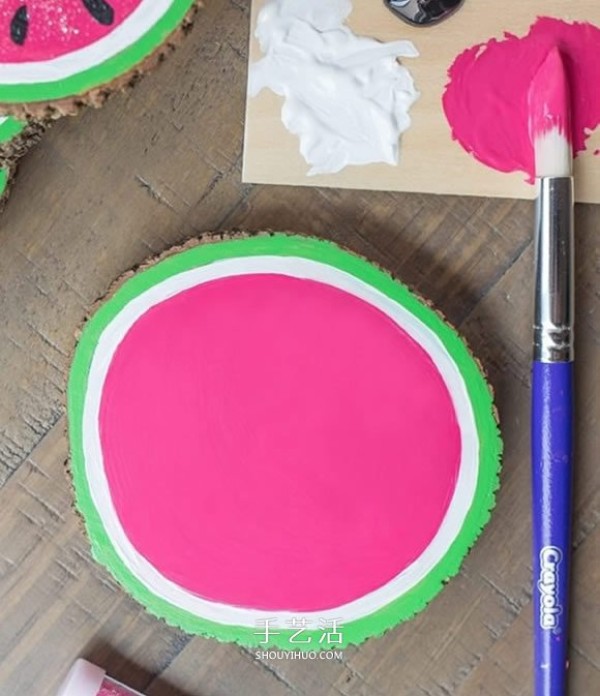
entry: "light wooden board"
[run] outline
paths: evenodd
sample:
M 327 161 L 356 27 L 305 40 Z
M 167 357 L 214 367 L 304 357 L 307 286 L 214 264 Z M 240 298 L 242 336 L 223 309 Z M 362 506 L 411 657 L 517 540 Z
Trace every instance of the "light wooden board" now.
M 467 154 L 452 138 L 441 104 L 448 69 L 458 54 L 468 47 L 502 35 L 505 30 L 523 36 L 538 16 L 554 16 L 572 20 L 586 20 L 600 25 L 600 4 L 594 0 L 506 0 L 500 7 L 489 0 L 467 0 L 458 13 L 441 25 L 430 28 L 412 28 L 393 16 L 380 0 L 353 0 L 354 8 L 348 23 L 354 32 L 384 41 L 407 39 L 413 41 L 420 53 L 420 58 L 402 60 L 413 75 L 421 96 L 411 111 L 413 126 L 403 135 L 401 163 L 396 167 L 383 164 L 349 167 L 337 174 L 307 177 L 308 166 L 299 152 L 299 140 L 284 129 L 280 116 L 283 99 L 268 90 L 248 100 L 247 111 L 243 178 L 248 182 L 476 195 L 532 199 L 535 187 L 526 183 L 523 173 L 503 174 L 486 167 Z M 579 201 L 600 202 L 600 158 L 592 154 L 600 142 L 600 130 L 592 138 L 587 152 L 576 160 L 577 195 Z M 263 55 L 251 31 L 250 62 L 258 60 Z M 259 11 L 267 0 L 252 0 L 252 28 Z

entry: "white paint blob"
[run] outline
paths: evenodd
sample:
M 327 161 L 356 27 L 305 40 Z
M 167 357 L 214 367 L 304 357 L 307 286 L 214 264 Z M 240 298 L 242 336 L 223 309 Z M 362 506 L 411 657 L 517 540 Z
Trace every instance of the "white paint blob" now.
M 410 72 L 397 60 L 401 57 L 418 57 L 418 52 L 411 41 L 400 41 L 383 43 L 371 38 L 357 36 L 344 24 L 353 7 L 350 0 L 269 0 L 259 14 L 255 34 L 265 56 L 250 66 L 249 95 L 254 97 L 265 87 L 285 98 L 281 116 L 285 127 L 300 138 L 300 152 L 311 167 L 309 175 L 337 173 L 347 166 L 382 162 L 394 165 L 398 163 L 400 151 L 400 135 L 411 126 L 410 109 L 419 96 Z

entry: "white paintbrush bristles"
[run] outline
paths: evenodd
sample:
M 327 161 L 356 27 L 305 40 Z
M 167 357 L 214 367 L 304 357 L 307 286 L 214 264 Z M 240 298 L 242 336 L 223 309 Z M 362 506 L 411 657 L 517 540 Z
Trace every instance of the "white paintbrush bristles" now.
M 570 93 L 563 61 L 559 51 L 556 47 L 551 50 L 533 79 L 529 92 L 530 124 L 530 133 L 535 155 L 536 177 L 569 177 L 572 173 L 572 158 L 570 104 Z
M 559 131 L 558 127 L 554 127 L 549 131 L 536 137 L 534 141 L 536 172 L 536 177 L 568 177 L 572 175 L 572 153 L 571 146 L 565 135 Z

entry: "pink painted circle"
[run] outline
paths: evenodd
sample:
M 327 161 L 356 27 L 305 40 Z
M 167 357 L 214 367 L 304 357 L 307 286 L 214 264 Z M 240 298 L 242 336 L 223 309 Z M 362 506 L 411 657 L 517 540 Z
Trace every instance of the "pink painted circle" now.
M 266 610 L 316 611 L 340 606 L 384 585 L 418 558 L 433 539 L 447 511 L 457 481 L 461 454 L 461 436 L 452 400 L 439 371 L 424 349 L 382 312 L 361 299 L 323 283 L 275 274 L 253 274 L 218 279 L 187 289 L 151 308 L 131 327 L 113 357 L 103 389 L 100 413 L 100 434 L 106 474 L 117 515 L 132 545 L 165 577 L 203 598 L 236 606 Z

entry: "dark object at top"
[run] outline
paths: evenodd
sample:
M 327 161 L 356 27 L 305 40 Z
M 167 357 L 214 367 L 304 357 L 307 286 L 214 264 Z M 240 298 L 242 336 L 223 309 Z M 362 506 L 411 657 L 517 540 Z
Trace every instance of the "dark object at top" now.
M 24 45 L 27 35 L 29 23 L 28 11 L 26 5 L 22 5 L 17 9 L 12 18 L 10 25 L 10 32 L 11 40 L 16 44 L 20 46 Z
M 383 0 L 388 8 L 403 20 L 413 25 L 420 26 L 426 26 L 437 23 L 444 20 L 453 13 L 460 7 L 464 0 Z
M 114 10 L 110 4 L 104 0 L 83 0 L 83 3 L 86 8 L 94 18 L 100 24 L 108 26 L 113 24 L 114 20 Z

